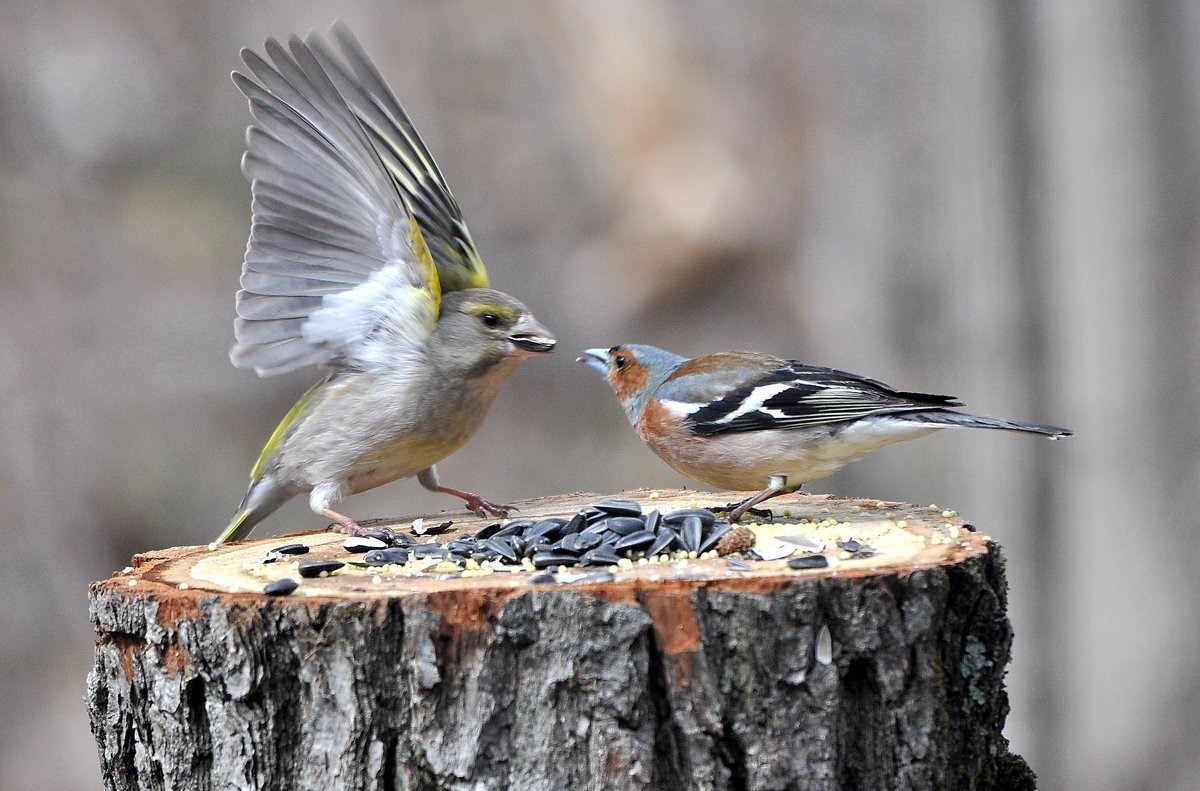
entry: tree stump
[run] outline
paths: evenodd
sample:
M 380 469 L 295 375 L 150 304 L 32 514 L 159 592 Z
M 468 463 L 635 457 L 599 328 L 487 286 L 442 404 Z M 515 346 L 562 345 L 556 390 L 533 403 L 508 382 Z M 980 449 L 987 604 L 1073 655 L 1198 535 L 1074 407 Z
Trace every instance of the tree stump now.
M 530 573 L 380 575 L 350 566 L 326 578 L 306 579 L 291 596 L 264 596 L 265 576 L 296 575 L 288 558 L 266 567 L 259 562 L 270 548 L 298 540 L 312 547 L 306 558 L 346 558 L 342 535 L 322 532 L 256 539 L 218 548 L 184 547 L 137 555 L 132 567 L 90 587 L 90 604 L 98 641 L 86 696 L 108 789 L 757 789 L 1033 787 L 1032 774 L 1000 734 L 1009 708 L 1003 682 L 1011 644 L 1002 553 L 994 542 L 953 514 L 900 504 L 795 495 L 771 501 L 778 525 L 762 531 L 787 532 L 824 542 L 832 567 L 794 570 L 781 560 L 738 563 L 716 558 L 633 565 L 603 579 L 532 584 Z M 728 502 L 730 497 L 681 490 L 621 494 L 662 510 Z M 522 516 L 570 515 L 597 496 L 571 495 L 520 503 Z M 438 541 L 477 531 L 485 522 L 465 514 L 446 514 L 456 522 Z M 851 555 L 835 543 L 850 537 L 874 549 Z

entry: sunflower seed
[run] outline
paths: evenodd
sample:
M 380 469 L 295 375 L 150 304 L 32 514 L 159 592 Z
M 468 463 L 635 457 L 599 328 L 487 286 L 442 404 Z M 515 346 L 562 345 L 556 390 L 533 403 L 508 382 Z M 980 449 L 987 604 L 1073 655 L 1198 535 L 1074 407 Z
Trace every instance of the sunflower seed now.
M 555 576 L 552 573 L 544 572 L 542 573 L 536 574 L 530 577 L 529 582 L 533 584 L 552 584 L 556 582 Z
M 480 540 L 493 537 L 502 530 L 507 530 L 506 535 L 512 535 L 519 532 L 519 528 L 514 528 L 512 523 L 505 525 L 499 522 L 494 522 L 487 525 L 473 534 L 475 538 Z
M 298 563 L 298 570 L 301 577 L 308 578 L 317 577 L 324 573 L 331 573 L 343 567 L 345 563 L 341 561 L 333 560 L 305 560 Z
M 645 529 L 652 531 L 657 532 L 658 528 L 662 521 L 662 514 L 658 509 L 654 509 L 645 515 L 644 522 Z
M 600 543 L 601 539 L 599 535 L 593 534 L 572 533 L 567 535 L 552 547 L 555 550 L 565 551 L 574 554 L 578 554 L 592 548 Z
M 290 594 L 296 590 L 299 586 L 298 582 L 291 578 L 282 578 L 268 583 L 263 590 L 264 594 L 275 596 L 285 596 Z
M 646 552 L 647 557 L 652 557 L 660 554 L 664 552 L 673 544 L 677 541 L 678 537 L 674 531 L 666 527 L 662 527 L 657 532 L 654 542 Z
M 410 548 L 404 547 L 392 547 L 385 549 L 380 549 L 368 551 L 363 557 L 363 561 L 370 566 L 374 566 L 392 564 L 402 564 L 408 561 L 411 554 Z
M 380 549 L 388 547 L 388 542 L 377 538 L 367 537 L 349 537 L 343 544 L 343 548 L 347 551 L 353 553 L 363 553 L 373 549 Z
M 701 553 L 707 552 L 715 547 L 722 537 L 732 530 L 732 525 L 728 522 L 722 521 L 716 523 L 704 538 L 697 551 Z
M 844 550 L 853 553 L 859 552 L 864 547 L 861 543 L 853 539 L 843 540 L 838 542 L 838 546 Z
M 681 509 L 662 516 L 664 522 L 668 524 L 681 524 L 686 518 L 694 516 L 699 518 L 702 522 L 704 527 L 710 527 L 716 522 L 716 515 L 711 511 L 707 509 Z
M 626 516 L 614 516 L 605 521 L 609 531 L 622 536 L 627 536 L 635 532 L 641 531 L 645 529 L 644 522 L 640 517 Z
M 414 558 L 426 559 L 429 558 L 443 558 L 446 554 L 445 548 L 438 544 L 432 543 L 417 544 L 407 548 L 411 553 Z
M 655 543 L 656 539 L 655 534 L 647 530 L 641 530 L 630 534 L 620 539 L 614 546 L 615 552 L 629 552 L 643 549 Z
M 479 544 L 483 547 L 489 549 L 510 562 L 515 563 L 519 562 L 519 556 L 512 545 L 507 541 L 503 539 L 486 539 Z
M 621 558 L 611 547 L 604 545 L 587 552 L 580 559 L 582 565 L 615 565 L 620 562 Z
M 575 556 L 565 552 L 543 551 L 534 553 L 532 560 L 535 568 L 546 568 L 556 566 L 575 566 L 580 560 Z
M 788 568 L 795 570 L 827 568 L 829 564 L 825 555 L 819 554 L 808 555 L 791 558 L 787 561 Z
M 627 516 L 640 516 L 642 512 L 641 506 L 633 500 L 611 498 L 596 502 L 591 504 L 591 508 L 600 510 L 612 515 Z
M 555 518 L 540 520 L 523 534 L 528 538 L 543 536 L 548 538 L 553 541 L 557 539 L 560 535 L 560 528 L 565 524 L 567 520 Z
M 301 543 L 293 543 L 273 548 L 270 552 L 281 555 L 295 555 L 306 554 L 311 550 L 308 545 Z
M 561 529 L 559 535 L 562 536 L 579 533 L 587 524 L 586 519 L 582 513 L 578 513 L 568 521 Z
M 702 539 L 702 532 L 704 525 L 701 517 L 694 514 L 690 514 L 683 518 L 680 532 L 683 545 L 685 550 L 692 551 L 699 551 Z

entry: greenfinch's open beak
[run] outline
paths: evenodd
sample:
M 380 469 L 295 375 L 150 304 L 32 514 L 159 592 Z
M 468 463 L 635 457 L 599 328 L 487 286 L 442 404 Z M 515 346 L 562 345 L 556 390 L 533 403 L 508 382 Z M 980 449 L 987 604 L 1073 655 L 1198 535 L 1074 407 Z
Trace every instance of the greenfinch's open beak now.
M 554 349 L 557 342 L 553 335 L 531 315 L 526 315 L 521 317 L 513 327 L 508 339 L 521 355 L 532 355 L 548 353 Z
M 577 358 L 577 362 L 583 363 L 594 369 L 603 376 L 607 376 L 608 372 L 608 349 L 595 348 L 586 350 Z

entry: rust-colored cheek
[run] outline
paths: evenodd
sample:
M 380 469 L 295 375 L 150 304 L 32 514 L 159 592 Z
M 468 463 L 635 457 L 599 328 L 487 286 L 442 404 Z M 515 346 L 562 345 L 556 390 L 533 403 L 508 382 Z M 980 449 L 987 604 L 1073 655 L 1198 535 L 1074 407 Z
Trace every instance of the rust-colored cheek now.
M 644 367 L 634 365 L 616 373 L 613 378 L 612 385 L 614 392 L 623 403 L 628 399 L 633 397 L 642 392 L 648 383 L 648 373 Z

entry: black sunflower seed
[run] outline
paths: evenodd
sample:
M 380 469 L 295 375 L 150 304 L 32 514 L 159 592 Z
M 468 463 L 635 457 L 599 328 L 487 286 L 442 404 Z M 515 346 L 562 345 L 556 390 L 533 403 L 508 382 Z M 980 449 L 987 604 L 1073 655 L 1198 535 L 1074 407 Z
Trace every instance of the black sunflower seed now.
M 697 552 L 703 553 L 708 551 L 715 547 L 722 537 L 732 530 L 732 526 L 729 522 L 721 521 L 716 523 L 704 538 Z
M 662 521 L 662 514 L 658 509 L 654 509 L 645 515 L 644 520 L 645 529 L 656 532 Z
M 424 530 L 419 533 L 414 529 L 414 533 L 425 536 L 432 536 L 441 534 L 448 530 L 454 523 L 452 520 L 447 520 L 434 525 L 425 527 Z
M 574 551 L 583 552 L 587 551 L 599 546 L 602 542 L 603 538 L 600 534 L 583 532 L 569 537 L 574 539 Z
M 534 553 L 532 560 L 535 568 L 546 568 L 556 566 L 575 566 L 580 560 L 575 556 L 564 552 L 544 551 Z
M 838 541 L 838 546 L 844 550 L 853 553 L 859 552 L 864 547 L 861 543 L 853 539 L 848 539 L 843 541 Z
M 683 518 L 680 532 L 683 545 L 686 550 L 691 551 L 698 551 L 702 542 L 702 533 L 704 525 L 702 518 L 696 514 L 691 514 Z
M 423 544 L 417 544 L 407 548 L 411 553 L 414 558 L 444 558 L 446 554 L 445 548 L 438 544 L 434 543 L 427 543 Z
M 624 499 L 608 498 L 591 504 L 590 507 L 607 513 L 612 515 L 629 516 L 639 516 L 643 513 L 641 507 L 636 501 Z
M 341 561 L 333 560 L 307 560 L 299 562 L 298 567 L 299 573 L 301 577 L 308 578 L 318 577 L 323 573 L 331 573 L 343 567 L 345 563 Z
M 610 532 L 610 530 L 606 519 L 600 519 L 602 520 L 590 524 L 581 531 L 582 534 L 589 534 L 602 535 Z
M 601 509 L 596 508 L 592 506 L 586 506 L 578 512 L 584 515 L 586 521 L 590 524 L 609 517 L 609 513 Z
M 353 553 L 363 553 L 373 549 L 380 549 L 389 547 L 388 542 L 381 539 L 363 536 L 365 537 L 349 537 L 343 544 L 343 548 L 347 551 Z
M 270 552 L 280 555 L 295 555 L 306 554 L 311 550 L 308 545 L 301 543 L 292 543 L 273 548 Z
M 546 537 L 552 541 L 557 539 L 560 535 L 560 530 L 567 520 L 556 518 L 550 518 L 539 521 L 527 530 L 524 534 L 527 538 L 540 537 Z
M 622 536 L 627 536 L 635 532 L 641 531 L 645 530 L 644 521 L 640 517 L 626 516 L 614 516 L 604 521 L 610 531 Z
M 671 528 L 663 527 L 657 531 L 654 542 L 646 552 L 646 555 L 651 557 L 664 553 L 677 540 L 678 536 Z
M 537 536 L 523 538 L 524 546 L 522 553 L 524 557 L 532 557 L 535 552 L 548 550 L 550 546 L 553 542 L 544 536 Z
M 367 564 L 372 566 L 392 564 L 402 564 L 408 561 L 411 553 L 408 547 L 392 547 L 385 549 L 380 549 L 368 551 L 363 557 L 363 561 Z
M 504 539 L 488 539 L 480 542 L 480 546 L 491 550 L 510 562 L 515 563 L 519 562 L 519 555 L 508 541 Z
M 505 525 L 499 522 L 494 522 L 487 525 L 475 532 L 474 537 L 480 540 L 493 537 L 501 530 L 512 528 L 512 523 Z M 516 528 L 509 533 L 509 535 L 519 532 Z
M 828 567 L 828 560 L 824 554 L 813 554 L 790 558 L 787 562 L 787 567 L 794 570 L 809 569 L 816 569 Z
M 647 530 L 642 530 L 630 534 L 622 538 L 614 545 L 614 549 L 619 553 L 641 550 L 654 544 L 656 540 L 655 534 Z
M 288 595 L 295 591 L 299 586 L 298 582 L 291 578 L 282 578 L 271 582 L 266 585 L 263 590 L 264 594 L 275 596 L 283 596 Z
M 622 559 L 610 546 L 603 545 L 585 553 L 581 558 L 581 565 L 591 565 L 595 566 L 604 565 L 616 565 Z
M 557 581 L 555 577 L 552 573 L 544 572 L 542 573 L 536 574 L 530 577 L 529 582 L 532 584 L 552 584 Z
M 563 536 L 580 532 L 586 525 L 586 519 L 582 513 L 576 513 L 561 529 L 559 535 Z
M 710 527 L 716 522 L 716 515 L 711 511 L 707 509 L 681 509 L 662 516 L 664 522 L 668 524 L 681 524 L 689 517 L 693 516 L 700 519 L 704 527 Z

